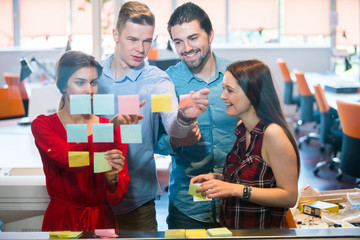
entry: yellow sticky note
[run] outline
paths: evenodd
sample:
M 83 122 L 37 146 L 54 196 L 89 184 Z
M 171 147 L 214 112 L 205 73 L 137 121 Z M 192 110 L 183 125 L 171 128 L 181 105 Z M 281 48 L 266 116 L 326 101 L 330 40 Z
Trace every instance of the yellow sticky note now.
M 112 169 L 112 168 L 106 159 L 105 160 L 104 152 L 94 152 L 94 173 L 106 172 Z
M 206 237 L 206 230 L 204 229 L 187 229 L 186 232 L 186 238 L 202 238 Z
M 89 166 L 89 152 L 81 151 L 69 151 L 68 153 L 69 163 L 69 167 L 74 167 Z
M 152 112 L 158 112 L 171 111 L 172 109 L 172 96 L 169 94 L 164 94 L 162 95 L 151 95 L 151 106 Z
M 221 228 L 215 228 L 207 229 L 207 232 L 210 237 L 225 237 L 232 236 L 232 232 L 227 228 L 225 227 Z
M 169 229 L 165 231 L 165 238 L 181 238 L 181 239 L 185 238 L 185 231 L 186 233 L 185 229 Z
M 75 239 L 79 238 L 82 233 L 82 231 L 73 232 L 69 231 L 52 231 L 54 232 L 49 232 L 49 238 L 52 239 Z

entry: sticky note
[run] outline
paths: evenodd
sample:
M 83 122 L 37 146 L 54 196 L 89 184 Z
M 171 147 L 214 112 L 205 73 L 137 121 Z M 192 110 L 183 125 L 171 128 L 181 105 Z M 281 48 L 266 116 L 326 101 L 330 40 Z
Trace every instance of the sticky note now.
M 131 114 L 137 115 L 140 114 L 139 101 L 139 95 L 119 95 L 118 98 L 118 112 L 120 115 Z
M 207 229 L 207 232 L 208 236 L 213 237 L 227 237 L 232 236 L 232 232 L 227 228 L 225 227 L 221 227 L 223 228 L 213 228 Z
M 185 237 L 186 230 L 184 229 L 169 229 L 165 231 L 165 238 L 179 238 L 184 239 Z
M 77 143 L 82 142 L 88 142 L 87 128 L 87 124 L 67 124 L 66 127 L 67 137 L 67 141 L 69 142 L 73 142 Z
M 212 201 L 212 199 L 207 197 L 207 195 L 205 198 L 201 198 L 194 196 L 193 195 L 193 200 L 194 202 L 207 201 Z
M 142 137 L 141 128 L 141 124 L 132 124 L 130 125 L 120 125 L 121 137 L 121 142 L 124 143 L 142 143 Z
M 80 94 L 76 95 L 70 95 L 70 114 L 91 114 L 91 98 L 90 94 Z
M 112 94 L 94 94 L 93 97 L 93 114 L 98 115 L 112 115 L 115 113 L 114 108 L 114 95 Z
M 99 236 L 101 238 L 115 238 L 120 237 L 115 233 L 115 229 L 95 229 L 95 235 Z
M 89 152 L 81 151 L 69 151 L 68 153 L 69 163 L 69 167 L 76 167 L 89 166 Z
M 154 112 L 158 112 L 171 111 L 172 109 L 172 96 L 169 94 L 164 94 L 162 95 L 151 95 L 151 111 Z
M 105 152 L 94 152 L 94 173 L 106 172 L 112 169 L 111 165 L 108 162 L 105 158 L 104 153 Z
M 192 195 L 198 198 L 205 199 L 206 199 L 206 196 L 202 196 L 200 191 L 198 194 L 196 191 L 196 189 L 200 187 L 200 183 L 192 183 L 194 184 L 190 184 L 189 187 L 188 194 Z
M 97 123 L 92 125 L 93 137 L 93 142 L 114 142 L 114 130 L 113 123 Z
M 204 229 L 187 229 L 186 232 L 186 238 L 205 238 L 206 236 L 206 230 Z
M 53 232 L 49 232 L 49 238 L 52 239 L 76 239 L 80 237 L 82 233 L 82 231 L 77 231 L 73 232 L 69 231 L 51 231 Z

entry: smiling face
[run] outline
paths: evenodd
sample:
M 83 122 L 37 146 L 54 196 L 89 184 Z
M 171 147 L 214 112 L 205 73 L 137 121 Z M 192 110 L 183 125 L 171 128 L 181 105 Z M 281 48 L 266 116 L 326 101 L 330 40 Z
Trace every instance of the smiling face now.
M 213 30 L 209 36 L 201 27 L 199 23 L 196 19 L 187 23 L 180 24 L 176 25 L 171 28 L 171 35 L 177 52 L 181 59 L 183 60 L 190 70 L 195 70 L 202 67 L 205 62 L 211 57 L 211 52 L 210 45 L 213 39 Z
M 118 66 L 122 68 L 122 70 L 128 70 L 134 67 L 138 66 L 143 62 L 149 51 L 151 47 L 153 38 L 154 26 L 138 24 L 134 23 L 128 20 L 121 31 L 113 29 L 113 38 L 116 43 L 115 52 L 115 56 Z
M 82 68 L 81 68 L 73 74 L 71 75 L 68 81 L 66 89 L 64 89 L 64 91 L 66 95 L 66 99 L 69 99 L 69 96 L 73 94 L 90 94 L 92 95 L 97 93 L 98 87 L 97 85 L 98 81 L 98 73 L 95 67 L 84 67 Z
M 227 115 L 236 117 L 241 118 L 250 111 L 253 111 L 254 109 L 245 93 L 238 83 L 238 82 L 235 78 L 231 73 L 227 71 L 224 76 L 223 81 L 223 85 L 224 89 L 222 94 L 221 95 L 221 99 L 225 101 L 226 105 L 226 113 Z

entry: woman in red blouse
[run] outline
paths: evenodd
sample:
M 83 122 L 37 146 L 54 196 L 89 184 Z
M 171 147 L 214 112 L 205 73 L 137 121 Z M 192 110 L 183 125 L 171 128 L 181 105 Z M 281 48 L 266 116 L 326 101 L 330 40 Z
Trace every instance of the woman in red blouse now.
M 236 62 L 228 66 L 223 82 L 224 89 L 221 97 L 226 103 L 226 114 L 237 117 L 241 120 L 235 130 L 237 138 L 233 148 L 227 156 L 224 167 L 223 174 L 213 173 L 198 176 L 191 179 L 191 183 L 202 183 L 197 191 L 211 198 L 221 197 L 219 216 L 220 224 L 232 229 L 239 228 L 284 228 L 287 209 L 295 205 L 298 193 L 298 179 L 300 164 L 298 151 L 296 142 L 285 120 L 268 66 L 257 60 L 248 61 Z
M 57 86 L 63 95 L 58 112 L 49 116 L 39 115 L 32 123 L 31 128 L 35 139 L 35 143 L 40 153 L 46 178 L 46 185 L 50 201 L 44 217 L 42 231 L 54 231 L 67 230 L 74 231 L 110 228 L 116 228 L 116 221 L 113 215 L 110 205 L 117 205 L 124 197 L 130 180 L 125 158 L 128 145 L 121 143 L 119 126 L 114 129 L 114 143 L 97 143 L 92 141 L 92 123 L 108 123 L 110 120 L 90 114 L 70 114 L 70 104 L 69 99 L 71 94 L 90 94 L 91 98 L 97 91 L 97 81 L 102 71 L 101 67 L 92 56 L 76 51 L 70 51 L 63 54 L 58 63 L 56 76 Z M 66 124 L 87 124 L 87 143 L 71 143 L 67 141 Z M 89 153 L 89 166 L 69 167 L 69 151 L 74 152 L 82 151 Z M 105 157 L 112 169 L 106 172 L 94 173 L 94 152 L 104 152 Z

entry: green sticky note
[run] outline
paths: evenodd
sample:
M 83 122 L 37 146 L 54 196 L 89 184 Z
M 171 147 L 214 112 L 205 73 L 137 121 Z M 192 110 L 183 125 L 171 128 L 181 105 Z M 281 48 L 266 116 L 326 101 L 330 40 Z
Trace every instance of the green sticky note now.
M 165 231 L 165 238 L 179 238 L 184 239 L 185 237 L 186 230 L 184 229 L 169 229 Z
M 89 166 L 89 152 L 81 151 L 69 151 L 68 154 L 69 163 L 69 167 L 76 167 Z
M 69 142 L 73 142 L 77 143 L 82 142 L 88 142 L 87 129 L 87 124 L 67 124 L 66 127 L 67 137 L 67 141 Z
M 206 199 L 206 196 L 202 196 L 200 191 L 198 194 L 196 191 L 196 189 L 200 187 L 200 183 L 192 183 L 194 184 L 190 184 L 189 187 L 188 194 L 189 194 L 198 198 L 205 199 Z
M 94 94 L 93 97 L 93 114 L 98 115 L 112 115 L 115 113 L 114 108 L 114 95 L 112 94 Z
M 106 159 L 105 160 L 104 152 L 94 152 L 94 173 L 106 172 L 112 169 L 112 168 Z
M 80 94 L 76 95 L 70 95 L 70 114 L 91 114 L 91 98 L 90 94 Z
M 92 125 L 93 137 L 93 142 L 114 142 L 114 130 L 113 123 L 97 123 Z
M 172 109 L 172 96 L 169 94 L 164 94 L 162 95 L 151 95 L 151 111 L 154 112 L 158 112 L 171 111 Z
M 227 228 L 225 227 L 221 228 L 215 228 L 207 229 L 207 232 L 208 236 L 213 237 L 227 237 L 232 236 L 232 232 Z
M 121 142 L 124 143 L 142 143 L 142 137 L 141 128 L 141 124 L 133 124 L 129 125 L 122 125 L 120 126 L 121 136 Z

